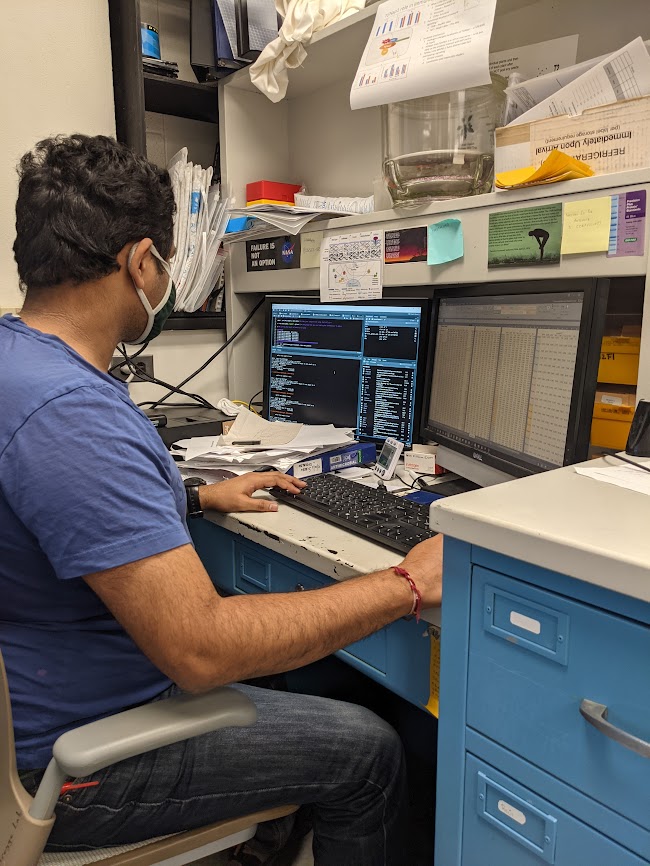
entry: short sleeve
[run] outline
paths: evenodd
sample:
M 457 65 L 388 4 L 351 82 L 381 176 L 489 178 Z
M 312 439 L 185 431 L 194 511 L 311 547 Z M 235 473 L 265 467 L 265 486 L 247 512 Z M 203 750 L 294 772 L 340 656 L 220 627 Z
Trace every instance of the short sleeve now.
M 16 432 L 0 458 L 0 480 L 9 505 L 37 541 L 60 579 L 72 578 L 119 566 L 191 543 L 180 505 L 184 501 L 180 477 L 156 432 L 143 415 L 107 386 L 81 386 L 49 401 L 34 412 Z

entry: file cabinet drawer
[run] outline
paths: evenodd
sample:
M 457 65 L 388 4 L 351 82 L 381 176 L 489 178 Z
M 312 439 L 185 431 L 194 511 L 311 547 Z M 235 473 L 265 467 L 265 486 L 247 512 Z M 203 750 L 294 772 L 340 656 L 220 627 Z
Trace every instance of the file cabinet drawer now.
M 643 860 L 509 777 L 502 774 L 489 765 L 468 754 L 466 760 L 462 866 L 542 866 L 546 864 L 561 866 L 643 866 Z
M 467 725 L 642 827 L 650 830 L 650 760 L 595 728 L 580 713 L 583 699 L 608 707 L 608 721 L 618 729 L 650 742 L 650 629 L 643 625 L 478 567 L 473 568 L 467 698 Z

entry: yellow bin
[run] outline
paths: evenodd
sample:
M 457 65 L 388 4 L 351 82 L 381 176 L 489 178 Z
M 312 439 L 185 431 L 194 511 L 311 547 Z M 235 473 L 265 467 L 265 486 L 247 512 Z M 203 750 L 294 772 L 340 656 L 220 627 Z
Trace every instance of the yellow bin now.
M 639 363 L 640 337 L 620 337 L 604 337 L 602 341 L 600 362 L 598 372 L 598 382 L 614 384 L 631 385 L 637 385 Z

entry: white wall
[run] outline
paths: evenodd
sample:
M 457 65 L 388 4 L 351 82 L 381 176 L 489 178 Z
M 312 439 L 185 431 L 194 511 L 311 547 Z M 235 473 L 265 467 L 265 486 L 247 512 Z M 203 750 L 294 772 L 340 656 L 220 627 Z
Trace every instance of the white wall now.
M 22 306 L 12 249 L 15 233 L 16 165 L 20 157 L 40 139 L 58 133 L 114 134 L 115 130 L 107 0 L 30 0 L 19 2 L 2 2 L 2 26 L 0 30 L 0 79 L 2 83 L 2 123 L 0 127 L 0 308 L 11 309 Z
M 58 133 L 115 134 L 111 55 L 107 0 L 26 0 L 22 2 L 2 2 L 2 27 L 0 31 L 0 79 L 3 83 L 1 102 L 3 122 L 0 126 L 0 311 L 18 309 L 22 303 L 12 249 L 15 233 L 16 165 L 21 155 L 42 138 Z M 151 347 L 156 375 L 175 384 L 199 366 L 225 340 L 223 331 L 164 332 Z M 213 125 L 147 113 L 150 158 L 162 165 L 183 143 L 188 145 L 191 158 L 205 165 L 213 163 L 215 136 Z M 195 80 L 189 64 L 189 4 L 184 0 L 163 0 L 159 13 L 157 0 L 142 0 L 141 18 L 160 27 L 164 56 L 179 60 L 182 78 Z M 220 358 L 191 384 L 212 403 L 228 393 L 225 359 Z M 136 401 L 154 399 L 163 393 L 156 386 L 134 385 L 131 391 Z

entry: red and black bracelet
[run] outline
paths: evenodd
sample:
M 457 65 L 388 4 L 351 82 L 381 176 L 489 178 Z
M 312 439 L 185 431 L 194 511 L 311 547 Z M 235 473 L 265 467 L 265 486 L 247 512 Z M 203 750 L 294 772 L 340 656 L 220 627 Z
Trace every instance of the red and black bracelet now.
M 403 568 L 399 567 L 393 567 L 394 572 L 399 576 L 404 578 L 408 582 L 413 594 L 413 604 L 408 616 L 415 615 L 417 623 L 420 619 L 422 603 L 422 596 L 411 576 L 409 572 Z

